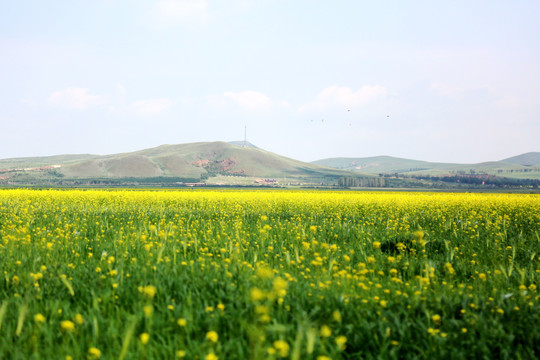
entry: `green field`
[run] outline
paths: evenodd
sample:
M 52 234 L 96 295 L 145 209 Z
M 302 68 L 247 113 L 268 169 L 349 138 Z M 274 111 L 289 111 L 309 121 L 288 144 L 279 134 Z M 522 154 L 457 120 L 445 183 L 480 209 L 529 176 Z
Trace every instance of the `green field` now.
M 540 358 L 540 328 L 540 195 L 273 191 L 168 191 L 0 190 L 0 359 L 319 359 L 529 359 Z

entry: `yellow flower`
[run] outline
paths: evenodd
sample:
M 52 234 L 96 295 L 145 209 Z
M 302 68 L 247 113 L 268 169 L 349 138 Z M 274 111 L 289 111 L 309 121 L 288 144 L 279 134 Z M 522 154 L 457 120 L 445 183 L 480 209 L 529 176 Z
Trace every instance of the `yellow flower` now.
M 282 340 L 278 340 L 274 341 L 273 345 L 277 352 L 280 357 L 287 357 L 289 353 L 289 346 L 287 342 Z
M 250 297 L 252 301 L 260 301 L 264 299 L 265 298 L 265 294 L 260 289 L 256 288 L 252 288 L 250 291 Z
M 218 360 L 218 358 L 214 353 L 210 353 L 205 356 L 205 360 Z
M 331 360 L 331 358 L 327 356 L 323 355 L 321 355 L 317 357 L 317 360 Z
M 379 249 L 381 247 L 381 243 L 379 241 L 375 241 L 372 243 L 372 247 L 375 249 Z
M 143 308 L 143 312 L 145 316 L 146 317 L 148 318 L 152 316 L 153 312 L 153 306 L 151 305 L 145 305 Z
M 323 337 L 330 337 L 332 333 L 332 331 L 328 326 L 324 325 L 323 325 L 320 330 L 320 335 Z
M 431 318 L 434 323 L 438 325 L 439 323 L 440 325 L 441 320 L 441 316 L 437 314 L 436 314 L 431 317 L 433 318 Z
M 98 348 L 94 347 L 90 347 L 88 351 L 89 353 L 89 357 L 93 359 L 97 359 L 101 357 L 101 352 Z
M 217 332 L 213 331 L 208 331 L 206 335 L 206 339 L 207 339 L 212 342 L 216 343 L 218 340 L 218 336 Z
M 77 325 L 82 325 L 84 323 L 84 319 L 82 315 L 80 314 L 76 314 L 74 319 L 75 323 L 79 324 Z
M 142 333 L 140 336 L 140 340 L 143 345 L 146 345 L 148 342 L 150 338 L 150 335 L 147 333 Z
M 262 279 L 268 279 L 272 278 L 274 274 L 272 270 L 272 269 L 269 268 L 264 266 L 262 266 L 258 268 L 257 267 L 256 276 Z
M 480 273 L 478 276 L 479 279 L 485 281 L 486 281 L 486 274 L 484 273 Z
M 34 316 L 34 321 L 37 323 L 45 323 L 46 321 L 45 315 L 44 317 L 41 313 L 39 313 Z
M 150 298 L 153 298 L 156 294 L 157 290 L 155 286 L 149 285 L 147 286 L 142 287 L 141 292 L 146 296 Z
M 176 352 L 176 356 L 179 358 L 184 358 L 186 355 L 186 351 L 184 350 L 179 350 Z
M 288 282 L 282 278 L 280 277 L 273 279 L 273 289 L 276 294 L 281 297 L 285 296 L 287 287 L 288 287 Z
M 187 324 L 187 320 L 183 318 L 179 318 L 177 321 L 177 324 L 181 327 L 185 327 Z
M 64 331 L 73 332 L 75 329 L 75 325 L 72 321 L 66 320 L 62 321 L 61 322 L 61 329 Z
M 317 226 L 312 225 L 309 227 L 309 231 L 314 232 L 318 231 L 317 230 Z
M 224 311 L 225 307 L 222 303 L 220 303 L 216 306 L 220 311 Z
M 346 347 L 347 338 L 346 337 L 342 335 L 343 336 L 338 336 L 335 340 L 335 341 L 337 345 L 340 350 L 344 350 Z
M 342 317 L 340 312 L 339 310 L 335 310 L 332 315 L 333 319 L 337 322 L 341 322 L 342 321 Z

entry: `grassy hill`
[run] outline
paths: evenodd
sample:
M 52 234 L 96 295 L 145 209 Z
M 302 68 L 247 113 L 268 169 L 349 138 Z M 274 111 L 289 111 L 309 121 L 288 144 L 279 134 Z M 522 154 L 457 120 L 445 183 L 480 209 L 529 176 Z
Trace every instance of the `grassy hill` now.
M 516 156 L 501 160 L 501 162 L 521 165 L 526 166 L 540 166 L 540 152 L 528 152 L 530 153 L 526 153 Z
M 485 174 L 518 179 L 540 179 L 540 153 L 528 153 L 511 158 L 499 161 L 486 162 L 474 164 L 463 164 L 431 162 L 386 156 L 382 156 L 361 158 L 331 158 L 312 162 L 315 164 L 366 174 L 389 174 L 443 176 L 453 174 Z
M 428 170 L 442 168 L 453 164 L 437 163 L 433 163 L 425 161 L 406 159 L 388 156 L 375 156 L 377 157 L 355 158 L 331 158 L 312 162 L 315 164 L 340 169 L 364 173 L 376 174 L 381 173 L 402 173 L 416 171 Z
M 59 164 L 70 164 L 98 157 L 97 155 L 83 154 L 77 155 L 61 155 L 41 157 L 12 158 L 8 159 L 0 159 L 0 170 L 19 168 L 25 168 L 47 166 Z
M 66 179 L 115 179 L 132 178 L 137 179 L 175 178 L 195 181 L 220 176 L 252 177 L 259 178 L 284 178 L 315 182 L 330 181 L 334 183 L 341 177 L 355 175 L 350 172 L 299 161 L 278 155 L 258 148 L 251 144 L 246 147 L 224 142 L 201 142 L 175 145 L 163 145 L 153 148 L 127 153 L 102 156 L 90 155 L 71 155 L 47 157 L 0 160 L 0 177 L 15 179 L 15 174 L 23 181 L 30 181 L 32 177 L 39 179 L 46 175 Z M 13 171 L 7 171 L 4 169 L 27 168 L 34 166 L 36 168 Z M 54 166 L 54 168 L 40 168 L 40 166 Z
M 268 177 L 327 175 L 344 176 L 346 172 L 314 164 L 306 163 L 285 157 L 254 147 L 244 147 L 222 142 L 202 142 L 196 143 L 173 145 L 164 145 L 154 148 L 141 150 L 136 152 L 99 157 L 62 167 L 60 171 L 65 175 L 71 177 L 139 177 L 172 176 L 189 177 L 212 176 L 217 174 L 228 175 Z
M 257 184 L 274 185 L 275 181 L 266 181 L 260 179 L 276 179 L 279 184 L 304 185 L 336 185 L 348 187 L 368 186 L 437 188 L 477 186 L 484 183 L 499 187 L 512 186 L 516 187 L 540 184 L 540 169 L 538 153 L 529 153 L 499 161 L 471 164 L 439 163 L 385 156 L 362 158 L 336 158 L 320 160 L 313 163 L 306 163 L 263 150 L 251 144 L 240 141 L 231 143 L 221 142 L 205 142 L 160 146 L 133 152 L 101 156 L 88 154 L 8 159 L 0 160 L 0 185 L 29 185 L 48 186 L 55 185 L 78 186 L 83 185 L 156 186 L 173 186 L 181 182 L 204 182 L 208 184 L 245 186 Z

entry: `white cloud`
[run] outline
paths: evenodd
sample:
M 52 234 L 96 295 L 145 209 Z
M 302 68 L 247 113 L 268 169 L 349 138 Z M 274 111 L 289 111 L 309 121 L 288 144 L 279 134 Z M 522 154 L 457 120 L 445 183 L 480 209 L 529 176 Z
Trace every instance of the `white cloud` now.
M 262 93 L 255 91 L 249 90 L 239 92 L 225 92 L 223 95 L 225 99 L 227 99 L 248 110 L 264 110 L 268 109 L 272 107 L 274 103 L 272 99 L 266 95 Z
M 190 24 L 205 23 L 208 21 L 208 2 L 205 0 L 159 0 L 155 6 L 154 11 L 156 18 L 160 25 Z
M 105 104 L 108 101 L 103 96 L 88 93 L 89 89 L 83 88 L 70 87 L 66 89 L 57 91 L 47 98 L 47 103 L 55 107 L 74 109 L 84 109 Z
M 366 85 L 355 91 L 348 87 L 342 87 L 334 85 L 325 89 L 318 94 L 314 103 L 313 104 L 314 107 L 322 108 L 334 106 L 353 107 L 359 107 L 387 94 L 387 89 L 380 85 Z
M 137 114 L 142 115 L 155 115 L 170 109 L 172 103 L 169 99 L 165 98 L 159 99 L 151 99 L 139 100 L 132 103 L 131 107 Z

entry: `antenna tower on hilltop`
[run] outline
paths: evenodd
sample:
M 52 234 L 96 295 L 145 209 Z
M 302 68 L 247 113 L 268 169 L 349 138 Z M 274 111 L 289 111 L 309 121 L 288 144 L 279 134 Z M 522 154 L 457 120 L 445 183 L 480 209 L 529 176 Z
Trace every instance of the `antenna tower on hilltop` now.
M 245 126 L 244 139 L 243 147 L 246 147 L 247 145 L 247 126 Z

